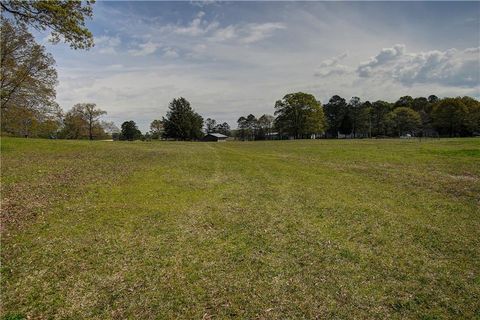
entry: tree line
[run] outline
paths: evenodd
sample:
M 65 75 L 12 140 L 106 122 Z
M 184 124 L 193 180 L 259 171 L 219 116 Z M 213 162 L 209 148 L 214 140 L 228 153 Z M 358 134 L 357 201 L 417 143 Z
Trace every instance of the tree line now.
M 359 97 L 352 97 L 349 101 L 337 95 L 331 97 L 327 103 L 323 105 L 310 94 L 300 92 L 289 94 L 275 103 L 275 116 L 264 115 L 257 120 L 253 114 L 240 117 L 237 122 L 238 128 L 235 133 L 238 138 L 244 140 L 319 138 L 358 138 L 414 136 L 421 137 L 462 137 L 480 135 L 480 102 L 472 97 L 439 98 L 435 95 L 414 98 L 410 96 L 404 96 L 393 102 L 378 100 L 373 102 L 367 101 L 362 102 Z
M 405 95 L 393 103 L 380 100 L 372 102 L 368 101 L 362 102 L 359 97 L 352 97 L 349 101 L 337 95 L 329 99 L 328 103 L 323 105 L 311 94 L 298 92 L 288 94 L 275 103 L 274 115 L 264 114 L 258 118 L 252 114 L 240 117 L 237 121 L 237 129 L 231 130 L 227 123 L 218 124 L 214 119 L 208 118 L 204 122 L 202 117 L 193 110 L 189 102 L 184 98 L 173 99 L 169 106 L 169 110 L 164 118 L 152 122 L 147 138 L 185 140 L 200 140 L 205 133 L 220 133 L 242 140 L 294 139 L 317 138 L 352 138 L 415 137 L 462 137 L 480 135 L 480 102 L 471 97 L 439 98 L 435 95 L 413 98 Z M 122 131 L 120 139 L 127 137 Z
M 7 2 L 0 2 L 4 14 L 0 17 L 1 36 L 0 82 L 1 132 L 5 134 L 16 136 L 73 139 L 101 139 L 112 138 L 121 140 L 156 139 L 199 140 L 207 133 L 220 133 L 244 140 L 323 138 L 361 138 L 415 136 L 426 137 L 458 137 L 480 135 L 480 102 L 472 97 L 449 97 L 441 99 L 434 95 L 419 97 L 404 96 L 393 102 L 382 101 L 362 101 L 358 96 L 347 100 L 335 94 L 324 106 L 311 94 L 299 92 L 288 94 L 274 103 L 274 115 L 264 114 L 259 117 L 251 114 L 238 118 L 236 129 L 231 129 L 227 122 L 219 123 L 213 118 L 203 119 L 184 97 L 172 99 L 166 116 L 152 121 L 149 132 L 142 134 L 133 120 L 125 121 L 119 129 L 113 122 L 102 121 L 101 117 L 107 113 L 92 103 L 78 103 L 65 113 L 56 102 L 55 87 L 58 81 L 54 58 L 34 38 L 28 30 L 28 26 L 41 30 L 50 30 L 52 42 L 64 41 L 74 49 L 88 49 L 93 46 L 93 37 L 85 26 L 85 20 L 92 16 L 92 1 L 38 1 L 32 2 L 11 0 Z

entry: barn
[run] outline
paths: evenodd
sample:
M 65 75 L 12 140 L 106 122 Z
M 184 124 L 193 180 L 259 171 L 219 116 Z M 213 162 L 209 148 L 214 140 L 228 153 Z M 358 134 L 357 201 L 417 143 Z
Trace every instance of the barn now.
M 228 137 L 225 135 L 218 133 L 209 133 L 203 137 L 203 141 L 221 142 L 225 142 Z

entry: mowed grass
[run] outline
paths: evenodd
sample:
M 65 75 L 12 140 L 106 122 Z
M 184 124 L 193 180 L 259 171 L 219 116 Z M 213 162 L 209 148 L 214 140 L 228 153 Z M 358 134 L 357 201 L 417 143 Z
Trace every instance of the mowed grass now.
M 2 314 L 3 318 L 74 319 L 315 319 L 480 319 L 480 139 L 414 140 L 323 140 L 208 143 L 180 142 L 112 142 L 58 141 L 2 138 L 2 175 Z

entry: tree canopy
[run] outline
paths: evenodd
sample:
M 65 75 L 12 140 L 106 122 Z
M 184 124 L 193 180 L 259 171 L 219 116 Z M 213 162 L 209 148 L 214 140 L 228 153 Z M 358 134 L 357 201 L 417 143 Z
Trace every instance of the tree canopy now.
M 465 130 L 465 125 L 467 121 L 468 109 L 464 103 L 461 98 L 446 98 L 439 101 L 434 107 L 432 113 L 434 124 L 436 128 L 440 133 L 447 134 L 451 137 L 459 135 Z
M 227 136 L 230 136 L 231 132 L 230 131 L 230 125 L 226 122 L 221 123 L 217 123 L 216 119 L 207 118 L 205 122 L 205 129 L 206 133 L 219 133 L 223 134 Z
M 106 114 L 106 111 L 97 108 L 96 104 L 92 103 L 82 103 L 74 105 L 74 109 L 80 114 L 87 124 L 88 128 L 89 140 L 93 140 L 94 136 L 94 130 L 93 132 L 94 126 L 99 126 L 98 120 L 100 116 Z
M 164 128 L 164 137 L 181 140 L 195 140 L 200 139 L 203 135 L 202 129 L 203 125 L 203 118 L 191 108 L 190 103 L 185 98 L 182 97 L 173 99 L 169 106 L 169 110 L 165 118 L 163 118 Z
M 275 126 L 282 134 L 286 134 L 295 138 L 300 138 L 314 134 L 323 133 L 326 127 L 324 114 L 320 103 L 315 98 L 313 95 L 301 92 L 298 92 L 285 95 L 282 100 L 278 100 L 275 104 Z
M 389 113 L 388 118 L 391 124 L 390 126 L 392 130 L 398 134 L 399 137 L 405 134 L 414 134 L 418 129 L 421 123 L 420 119 L 420 115 L 414 110 L 410 108 L 406 107 L 397 107 L 393 111 Z
M 0 44 L 1 55 L 0 60 L 0 94 L 2 118 L 2 130 L 16 134 L 20 134 L 18 124 L 22 123 L 22 135 L 29 136 L 26 132 L 32 131 L 34 125 L 43 122 L 57 121 L 61 111 L 55 100 L 56 95 L 55 86 L 57 82 L 57 73 L 54 67 L 55 61 L 51 55 L 45 51 L 45 47 L 36 43 L 31 33 L 27 30 L 26 26 L 13 24 L 7 20 L 0 18 L 0 30 L 2 37 Z
M 59 134 L 59 138 L 74 139 L 80 139 L 87 138 L 91 140 L 102 138 L 106 138 L 107 134 L 105 128 L 110 131 L 110 135 L 117 129 L 113 123 L 101 123 L 99 120 L 100 116 L 106 114 L 106 112 L 96 107 L 96 105 L 92 103 L 80 103 L 73 106 L 65 115 L 63 121 L 63 126 Z
M 133 120 L 129 120 L 131 121 L 126 121 L 122 123 L 121 128 L 120 140 L 126 140 L 131 141 L 139 139 L 143 136 L 142 135 L 136 124 Z
M 92 17 L 94 0 L 87 0 L 81 1 L 73 0 L 43 0 L 35 1 L 9 0 L 0 2 L 1 10 L 7 13 L 6 17 L 20 24 L 26 24 L 31 26 L 40 31 L 51 30 L 50 42 L 56 43 L 63 41 L 69 44 L 72 49 L 90 49 L 94 44 L 93 36 L 86 26 L 86 20 Z
M 344 122 L 344 118 L 347 113 L 347 103 L 345 99 L 335 94 L 329 101 L 328 103 L 323 106 L 325 116 L 328 124 L 328 128 L 327 133 L 332 137 L 337 137 L 343 122 Z
M 164 129 L 164 125 L 162 120 L 161 120 L 155 119 L 157 120 L 153 120 L 150 125 L 150 130 L 151 138 L 154 139 L 160 139 L 163 133 Z

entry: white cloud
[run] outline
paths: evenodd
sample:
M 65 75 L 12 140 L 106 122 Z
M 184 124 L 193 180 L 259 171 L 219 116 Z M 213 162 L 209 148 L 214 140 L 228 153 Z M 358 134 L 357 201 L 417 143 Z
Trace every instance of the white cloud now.
M 106 117 L 119 123 L 133 118 L 142 129 L 147 129 L 150 121 L 165 114 L 169 102 L 173 97 L 184 96 L 201 115 L 234 125 L 240 115 L 272 113 L 274 101 L 291 92 L 300 91 L 309 92 L 325 103 L 334 93 L 345 97 L 358 96 L 365 100 L 382 99 L 392 101 L 403 95 L 426 96 L 470 95 L 480 97 L 478 74 L 479 48 L 463 49 L 478 45 L 478 36 L 472 41 L 472 31 L 457 29 L 447 20 L 437 23 L 438 15 L 430 24 L 413 22 L 410 28 L 397 29 L 398 23 L 404 23 L 398 11 L 383 19 L 366 19 L 366 9 L 350 8 L 354 4 L 346 3 L 334 4 L 321 2 L 268 4 L 257 2 L 247 4 L 232 2 L 197 8 L 192 17 L 192 7 L 170 11 L 170 5 L 159 2 L 147 2 L 136 5 L 134 9 L 113 11 L 109 2 L 101 2 L 98 7 L 105 7 L 103 16 L 97 11 L 95 30 L 113 30 L 121 36 L 121 42 L 116 49 L 117 55 L 100 55 L 98 49 L 105 44 L 115 45 L 115 41 L 104 40 L 88 53 L 70 50 L 58 53 L 60 46 L 51 46 L 59 67 L 58 101 L 65 109 L 80 101 L 94 101 L 109 113 Z M 447 26 L 456 39 L 442 38 Z M 390 46 L 395 43 L 406 43 L 408 51 L 404 45 Z M 444 27 L 437 32 L 433 27 L 437 25 Z M 445 50 L 450 47 L 462 48 L 457 50 Z
M 237 31 L 235 27 L 231 25 L 224 28 L 221 28 L 217 29 L 209 39 L 209 40 L 214 41 L 224 41 L 232 39 L 237 37 Z
M 215 20 L 211 21 L 206 20 L 204 11 L 200 11 L 195 17 L 187 26 L 171 25 L 161 28 L 166 33 L 171 33 L 191 37 L 205 37 L 207 41 L 222 42 L 234 40 L 238 40 L 239 43 L 246 44 L 254 43 L 267 38 L 273 35 L 275 31 L 287 28 L 284 24 L 277 22 L 238 24 L 233 24 L 221 27 L 221 23 Z
M 320 77 L 327 77 L 333 75 L 342 75 L 352 71 L 352 69 L 345 65 L 339 63 L 343 60 L 348 56 L 348 52 L 342 54 L 322 61 L 314 74 L 315 76 Z
M 249 24 L 245 26 L 244 31 L 247 35 L 239 41 L 246 44 L 257 42 L 271 36 L 276 30 L 286 29 L 284 24 L 280 23 L 267 23 L 259 24 L 253 23 L 255 24 Z
M 104 54 L 117 54 L 117 50 L 120 45 L 121 45 L 121 39 L 117 36 L 112 37 L 107 35 L 103 35 L 95 38 L 95 45 L 98 50 L 99 53 Z
M 219 24 L 218 22 L 213 22 L 209 23 L 202 18 L 206 15 L 203 11 L 200 11 L 188 26 L 185 27 L 181 26 L 169 26 L 165 29 L 167 30 L 171 29 L 173 33 L 181 35 L 192 36 L 196 36 L 203 35 L 210 31 L 218 28 Z
M 357 70 L 360 77 L 366 77 L 370 76 L 372 69 L 383 65 L 391 61 L 396 59 L 404 54 L 405 50 L 405 45 L 401 44 L 397 44 L 392 48 L 385 48 L 380 51 L 380 53 L 373 57 L 368 61 L 360 65 Z
M 163 57 L 168 58 L 178 58 L 179 56 L 178 52 L 175 49 L 171 48 L 165 48 L 163 52 Z
M 136 56 L 145 56 L 154 53 L 160 46 L 160 45 L 151 41 L 141 44 L 139 44 L 137 49 L 132 49 L 128 51 L 131 55 Z
M 249 44 L 257 42 L 272 36 L 276 30 L 286 29 L 285 24 L 279 23 L 267 22 L 269 23 L 253 23 L 242 25 L 230 25 L 226 27 L 222 28 L 216 27 L 212 35 L 207 39 L 215 42 L 222 42 L 231 40 L 235 40 L 242 44 Z
M 191 4 L 201 8 L 206 7 L 206 6 L 215 4 L 219 1 L 213 0 L 203 0 L 199 1 L 192 1 L 190 2 Z
M 367 78 L 372 77 L 385 78 L 400 82 L 407 86 L 417 83 L 436 83 L 455 86 L 474 87 L 479 86 L 480 82 L 480 71 L 479 48 L 468 48 L 464 50 L 450 49 L 444 51 L 434 50 L 426 52 L 412 53 L 406 53 L 404 45 L 396 45 L 395 47 L 384 49 L 377 55 L 368 62 L 360 65 L 357 69 L 358 76 Z

